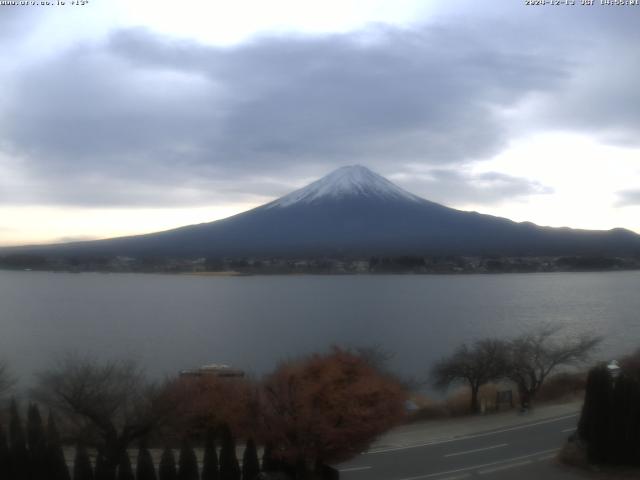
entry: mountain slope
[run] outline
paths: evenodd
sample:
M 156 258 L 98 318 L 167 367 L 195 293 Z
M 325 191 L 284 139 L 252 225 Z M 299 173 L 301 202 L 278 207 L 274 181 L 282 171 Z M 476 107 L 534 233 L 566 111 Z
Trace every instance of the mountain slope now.
M 96 255 L 214 257 L 264 256 L 381 255 L 480 255 L 485 254 L 531 256 L 537 255 L 640 254 L 640 236 L 626 230 L 595 231 L 540 227 L 530 223 L 517 223 L 503 218 L 452 209 L 426 200 L 409 193 L 364 167 L 352 166 L 339 169 L 303 188 L 265 205 L 222 220 L 151 234 L 97 241 L 36 247 L 26 247 L 11 250 L 54 255 Z

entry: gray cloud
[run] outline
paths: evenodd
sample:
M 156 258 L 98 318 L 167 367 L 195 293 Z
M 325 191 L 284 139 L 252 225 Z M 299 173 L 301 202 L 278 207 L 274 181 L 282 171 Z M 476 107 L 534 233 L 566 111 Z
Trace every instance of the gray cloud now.
M 19 33 L 24 33 L 24 29 L 31 27 L 41 18 L 41 15 L 37 8 L 28 8 L 17 6 L 0 6 L 0 39 L 10 38 Z
M 286 192 L 300 178 L 309 178 L 345 163 L 363 163 L 385 174 L 410 171 L 410 164 L 436 168 L 422 183 L 411 182 L 417 194 L 441 194 L 443 202 L 473 201 L 487 203 L 546 192 L 544 186 L 496 173 L 474 178 L 454 173 L 453 167 L 488 158 L 500 151 L 514 134 L 555 128 L 594 130 L 599 120 L 606 119 L 607 136 L 630 142 L 639 114 L 628 99 L 638 95 L 631 82 L 612 77 L 619 90 L 606 92 L 607 75 L 583 80 L 583 72 L 592 72 L 595 61 L 605 61 L 601 49 L 580 49 L 580 41 L 612 40 L 624 34 L 612 27 L 617 18 L 608 13 L 597 18 L 575 9 L 582 23 L 555 15 L 542 28 L 538 12 L 512 20 L 448 21 L 412 29 L 373 27 L 365 31 L 339 35 L 262 37 L 234 47 L 218 48 L 162 37 L 141 29 L 115 30 L 107 41 L 75 47 L 46 62 L 18 71 L 7 82 L 8 101 L 0 105 L 0 147 L 6 154 L 21 159 L 20 178 L 28 178 L 28 184 L 0 185 L 0 192 L 29 191 L 20 195 L 3 194 L 3 200 L 24 203 L 161 206 L 205 204 L 209 202 L 257 200 Z M 515 122 L 504 114 L 535 98 L 533 117 Z M 626 78 L 638 67 L 631 48 L 622 61 Z M 556 48 L 556 44 L 571 40 L 573 49 Z M 635 35 L 625 21 L 622 32 Z M 536 40 L 543 28 L 546 35 L 543 43 Z M 565 84 L 577 87 L 567 92 Z
M 552 194 L 554 190 L 537 182 L 496 172 L 485 172 L 476 174 L 450 169 L 434 169 L 424 173 L 415 173 L 401 182 L 404 187 L 424 197 L 437 202 L 455 205 L 474 204 L 493 205 L 520 199 L 534 195 Z
M 618 201 L 616 202 L 616 206 L 621 207 L 632 206 L 636 206 L 640 205 L 640 189 L 633 189 L 629 190 L 625 190 L 617 192 L 618 197 Z

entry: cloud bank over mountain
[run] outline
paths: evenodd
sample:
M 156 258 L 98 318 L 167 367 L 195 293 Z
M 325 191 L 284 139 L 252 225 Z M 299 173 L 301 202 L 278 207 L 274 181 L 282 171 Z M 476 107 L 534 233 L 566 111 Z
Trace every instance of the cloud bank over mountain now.
M 0 74 L 5 94 L 0 105 L 0 197 L 5 204 L 88 206 L 199 206 L 228 201 L 260 203 L 341 165 L 362 162 L 418 193 L 444 203 L 488 205 L 552 193 L 553 187 L 531 178 L 475 168 L 506 149 L 515 140 L 551 130 L 584 133 L 603 142 L 640 148 L 637 134 L 640 66 L 633 46 L 639 38 L 636 9 L 593 8 L 528 9 L 501 4 L 479 11 L 471 5 L 406 26 L 374 24 L 357 31 L 320 34 L 266 34 L 235 45 L 218 46 L 191 39 L 172 37 L 143 27 L 106 29 L 107 34 L 83 38 L 46 54 L 0 59 Z M 9 46 L 19 43 L 7 33 L 20 28 L 40 32 L 56 28 L 45 14 L 4 9 L 0 23 Z

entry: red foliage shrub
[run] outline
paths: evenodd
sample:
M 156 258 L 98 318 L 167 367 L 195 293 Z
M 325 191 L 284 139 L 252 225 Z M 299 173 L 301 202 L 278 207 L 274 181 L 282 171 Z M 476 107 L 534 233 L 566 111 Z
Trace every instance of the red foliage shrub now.
M 377 436 L 403 420 L 406 394 L 401 385 L 394 379 L 381 373 L 361 356 L 335 347 L 331 353 L 324 355 L 314 355 L 301 360 L 284 363 L 264 381 L 260 394 L 261 436 L 264 443 L 273 446 L 274 457 L 291 465 L 303 463 L 310 469 L 317 464 L 345 461 L 365 450 Z

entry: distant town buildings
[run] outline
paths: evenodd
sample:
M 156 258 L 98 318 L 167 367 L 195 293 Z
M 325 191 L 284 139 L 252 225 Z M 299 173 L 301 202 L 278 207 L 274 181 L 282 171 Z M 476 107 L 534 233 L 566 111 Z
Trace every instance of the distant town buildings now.
M 138 258 L 122 256 L 108 257 L 47 257 L 36 255 L 11 254 L 0 258 L 0 269 L 41 270 L 76 272 L 88 271 L 115 272 L 182 273 L 208 275 L 312 274 L 384 274 L 388 273 L 435 274 L 555 272 L 562 271 L 608 271 L 640 269 L 640 257 L 588 256 L 545 257 L 525 256 L 518 257 L 493 255 L 479 256 L 429 256 L 415 255 L 393 256 L 347 257 L 291 258 L 287 257 L 197 258 L 142 257 Z

